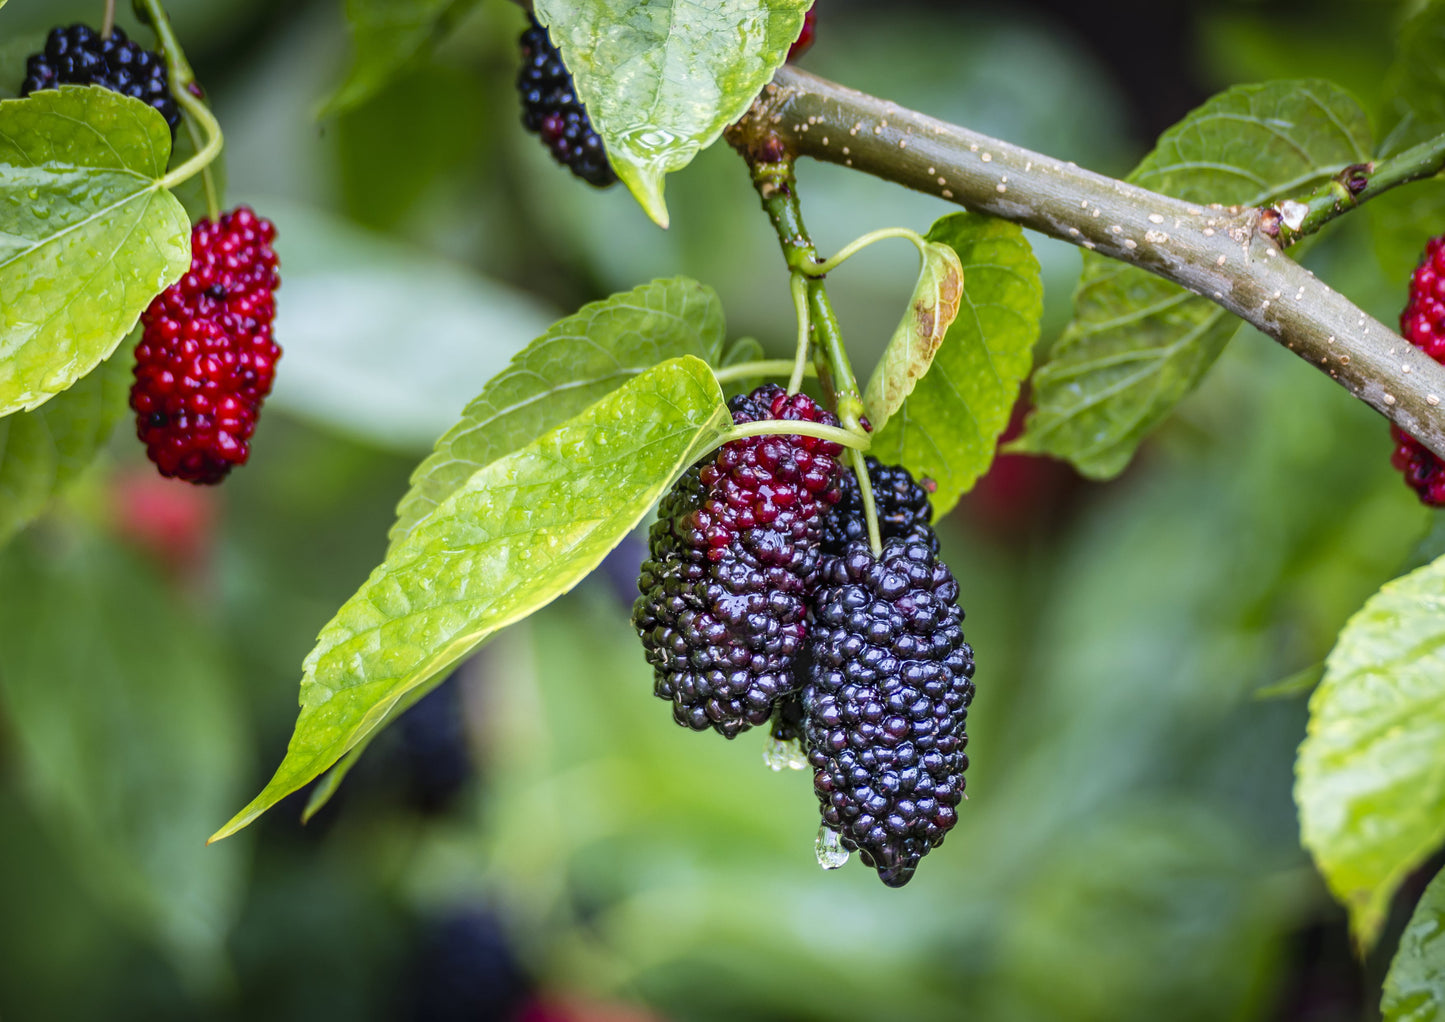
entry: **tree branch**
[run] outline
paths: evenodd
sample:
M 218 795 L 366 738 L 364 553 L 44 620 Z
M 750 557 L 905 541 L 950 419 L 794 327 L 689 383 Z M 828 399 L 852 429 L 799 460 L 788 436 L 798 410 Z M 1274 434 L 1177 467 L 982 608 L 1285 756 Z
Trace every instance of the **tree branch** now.
M 1445 369 L 1286 256 L 1269 232 L 1273 210 L 1190 204 L 943 122 L 785 66 L 728 136 L 734 145 L 756 156 L 764 145 L 846 166 L 958 203 L 1137 266 L 1209 299 L 1295 352 L 1445 458 Z M 1375 167 L 1375 192 L 1392 185 Z

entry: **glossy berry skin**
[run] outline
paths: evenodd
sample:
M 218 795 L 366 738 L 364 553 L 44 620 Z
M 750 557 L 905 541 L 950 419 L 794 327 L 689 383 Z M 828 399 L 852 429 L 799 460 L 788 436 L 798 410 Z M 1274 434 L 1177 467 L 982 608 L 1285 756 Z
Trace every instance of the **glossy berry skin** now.
M 1429 240 L 1421 261 L 1411 278 L 1408 303 L 1400 318 L 1401 334 L 1437 362 L 1445 363 L 1445 235 Z M 1445 507 L 1445 465 L 1426 447 L 1399 427 L 1391 425 L 1391 436 L 1396 445 L 1391 459 L 1393 466 L 1402 472 L 1408 485 L 1417 492 L 1422 502 L 1430 506 Z
M 675 721 L 694 730 L 714 729 L 728 738 L 768 720 L 776 700 L 799 687 L 793 667 L 806 633 L 807 596 L 818 562 L 822 513 L 837 500 L 837 444 L 788 434 L 732 441 L 687 472 L 659 506 L 659 518 L 650 531 L 649 556 L 642 566 L 633 619 L 654 672 L 654 693 L 672 703 Z M 804 395 L 787 395 L 771 384 L 729 402 L 736 423 L 778 419 L 836 424 L 836 420 Z
M 885 540 L 917 533 L 932 540 L 932 506 L 928 491 L 902 466 L 886 466 L 869 455 L 866 460 L 881 538 Z M 841 554 L 850 542 L 868 540 L 868 534 L 861 493 L 853 470 L 845 469 L 840 476 L 840 499 L 824 519 L 822 542 L 824 553 Z M 918 531 L 922 526 L 927 532 Z
M 957 807 L 964 794 L 966 714 L 974 692 L 972 651 L 964 638 L 957 583 L 925 538 L 911 536 L 886 540 L 880 557 L 875 558 L 866 542 L 851 543 L 842 555 L 825 557 L 810 614 L 806 682 L 802 695 L 805 745 L 824 825 L 838 833 L 845 848 L 859 853 L 889 887 L 907 884 L 923 855 L 938 845 L 957 821 Z
M 609 162 L 601 139 L 593 127 L 584 106 L 577 97 L 572 77 L 544 28 L 532 17 L 530 26 L 520 38 L 523 61 L 516 83 L 521 100 L 523 126 L 529 131 L 539 135 L 555 160 L 592 185 L 604 188 L 618 180 Z
M 248 459 L 250 440 L 262 402 L 271 389 L 280 349 L 273 340 L 274 292 L 279 285 L 278 261 L 272 246 L 274 226 L 243 206 L 214 221 L 203 219 L 192 230 L 192 267 L 181 279 L 156 298 L 142 316 L 144 332 L 137 349 L 130 403 L 136 414 L 137 432 L 162 475 L 200 484 L 215 484 Z
M 52 28 L 43 50 L 28 57 L 25 78 L 19 93 L 23 98 L 39 90 L 58 88 L 62 85 L 96 85 L 139 100 L 155 108 L 167 121 L 173 137 L 180 122 L 180 111 L 170 92 L 167 68 L 163 57 L 129 40 L 118 26 L 105 38 L 86 25 Z
M 787 57 L 788 61 L 795 60 L 807 52 L 812 46 L 815 40 L 816 7 L 812 7 L 806 13 L 803 27 L 798 37 L 790 48 Z

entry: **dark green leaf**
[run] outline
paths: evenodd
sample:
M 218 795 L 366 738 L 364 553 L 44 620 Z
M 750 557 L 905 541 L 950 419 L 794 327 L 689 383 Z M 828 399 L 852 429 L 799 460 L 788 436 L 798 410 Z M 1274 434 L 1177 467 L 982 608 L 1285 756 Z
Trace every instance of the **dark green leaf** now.
M 147 564 L 89 537 L 47 534 L 48 548 L 29 538 L 15 542 L 0 562 L 0 592 L 25 596 L 0 600 L 0 704 L 11 723 L 24 791 L 93 895 L 163 950 L 199 984 L 222 980 L 227 931 L 237 915 L 247 861 L 244 849 L 205 850 L 199 839 L 209 821 L 235 798 L 248 768 L 246 722 L 208 629 L 165 588 Z
M 724 314 L 713 290 L 684 277 L 656 281 L 588 305 L 553 326 L 513 359 L 509 367 L 488 382 L 480 396 L 467 407 L 458 423 L 437 442 L 436 450 L 414 472 L 411 491 L 402 499 L 390 538 L 394 548 L 420 520 L 482 467 L 522 447 L 660 361 L 689 354 L 711 363 L 718 362 L 725 336 Z
M 938 485 L 933 497 L 935 516 L 946 514 L 991 464 L 998 438 L 1007 425 L 1022 379 L 1028 375 L 1042 312 L 1042 285 L 1038 261 L 1021 229 L 1014 224 L 977 214 L 954 213 L 937 221 L 927 239 L 955 250 L 963 268 L 963 293 L 959 311 L 927 375 L 920 380 L 910 397 L 874 438 L 872 453 L 886 463 L 902 463 L 918 477 L 929 477 Z
M 880 431 L 928 372 L 949 328 L 957 315 L 964 285 L 963 272 L 958 255 L 946 244 L 927 242 L 924 247 L 920 274 L 906 312 L 880 359 L 865 389 L 863 402 L 874 429 Z
M 179 277 L 189 265 L 189 222 L 178 200 L 159 187 L 172 147 L 165 119 L 143 103 L 100 88 L 66 88 L 38 92 L 28 99 L 0 101 L 0 296 L 0 416 L 35 407 L 69 387 L 113 352 L 154 296 Z
M 1034 410 L 1016 449 L 1068 459 L 1085 475 L 1104 479 L 1120 473 L 1143 438 L 1198 384 L 1237 328 L 1239 322 L 1217 306 L 1145 271 L 1087 252 L 1084 271 L 1075 300 L 1075 317 L 1032 379 Z M 1162 135 L 1156 147 L 1127 179 L 1142 186 L 1190 202 L 1248 205 L 1303 192 L 1349 165 L 1367 160 L 1372 144 L 1366 115 L 1351 95 L 1325 81 L 1297 80 L 1236 87 L 1218 95 Z
M 656 366 L 530 444 L 478 470 L 389 551 L 387 558 L 322 631 L 304 666 L 300 715 L 285 759 L 264 791 L 212 839 L 233 834 L 282 798 L 320 775 L 371 733 L 410 692 L 445 671 L 497 631 L 551 602 L 586 576 L 643 517 L 679 471 L 717 443 L 732 421 L 708 364 L 686 356 Z
M 132 378 L 127 344 L 117 354 L 58 397 L 36 409 L 0 418 L 0 545 L 44 511 L 49 501 L 80 474 L 91 462 L 125 412 L 128 389 Z
M 669 219 L 663 199 L 664 175 L 683 167 L 720 136 L 724 127 L 740 118 L 780 64 L 801 30 L 805 13 L 814 0 L 740 0 L 724 4 L 702 4 L 686 0 L 535 0 L 536 15 L 560 50 L 615 170 L 653 220 L 665 227 Z
M 1376 939 L 1395 888 L 1445 839 L 1445 773 L 1439 768 L 1445 743 L 1445 558 L 1384 585 L 1347 624 L 1326 662 L 1325 677 L 1311 699 L 1308 733 L 1298 752 L 1296 793 L 1304 845 L 1312 852 L 1333 893 L 1349 908 L 1354 932 L 1366 947 Z
M 1425 890 L 1406 927 L 1384 983 L 1381 1012 L 1384 1022 L 1438 1022 L 1445 1019 L 1445 874 L 1437 874 Z
M 320 116 L 329 116 L 360 105 L 382 89 L 475 6 L 476 0 L 346 0 L 346 15 L 352 32 L 354 53 L 351 66 L 343 83 L 321 108 Z

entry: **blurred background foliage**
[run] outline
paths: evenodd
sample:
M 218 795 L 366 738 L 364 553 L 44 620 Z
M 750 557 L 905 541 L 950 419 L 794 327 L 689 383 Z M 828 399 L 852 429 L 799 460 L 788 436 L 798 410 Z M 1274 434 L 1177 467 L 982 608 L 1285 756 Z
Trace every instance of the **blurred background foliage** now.
M 214 492 L 155 479 L 127 425 L 66 501 L 0 555 L 0 1018 L 11 1019 L 632 1019 L 1349 1020 L 1372 1017 L 1392 936 L 1363 964 L 1351 959 L 1344 922 L 1300 849 L 1290 788 L 1308 688 L 1340 625 L 1378 585 L 1414 563 L 1430 521 L 1392 471 L 1385 422 L 1273 344 L 1245 335 L 1120 481 L 1087 486 L 1059 465 L 1006 457 L 941 527 L 980 664 L 964 819 L 910 887 L 891 892 L 857 864 L 826 874 L 813 862 L 816 806 L 805 774 L 766 770 L 756 733 L 729 743 L 672 726 L 626 622 L 641 545 L 631 540 L 575 593 L 501 636 L 374 745 L 331 806 L 304 829 L 295 798 L 239 837 L 207 850 L 201 841 L 262 783 L 290 735 L 299 666 L 317 631 L 378 560 L 409 471 L 490 375 L 558 314 L 656 275 L 689 274 L 719 289 L 735 336 L 750 334 L 784 356 L 793 332 L 781 259 L 736 156 L 716 147 L 670 183 L 671 231 L 655 230 L 621 189 L 599 194 L 577 183 L 521 131 L 512 89 L 521 12 L 493 0 L 391 88 L 336 120 L 314 116 L 346 65 L 347 37 L 336 0 L 175 0 L 169 6 L 227 132 L 230 194 L 278 222 L 284 278 L 277 335 L 287 351 L 250 466 Z M 1124 174 L 1165 126 L 1226 84 L 1298 75 L 1330 76 L 1374 104 L 1400 6 L 1360 0 L 981 4 L 821 0 L 819 41 L 803 64 L 846 83 L 1108 173 Z M 1399 314 L 1407 268 L 1433 228 L 1396 210 L 1348 217 L 1310 255 L 1313 269 L 1385 322 Z M 944 206 L 836 167 L 802 167 L 804 205 L 823 251 L 875 226 L 927 227 Z M 833 291 L 857 362 L 869 365 L 889 335 L 915 274 L 911 252 L 880 246 L 838 273 Z M 58 23 L 99 17 L 100 0 L 13 0 L 0 15 L 0 55 Z M 1046 284 L 1045 345 L 1066 322 L 1080 261 L 1071 247 L 1035 238 Z

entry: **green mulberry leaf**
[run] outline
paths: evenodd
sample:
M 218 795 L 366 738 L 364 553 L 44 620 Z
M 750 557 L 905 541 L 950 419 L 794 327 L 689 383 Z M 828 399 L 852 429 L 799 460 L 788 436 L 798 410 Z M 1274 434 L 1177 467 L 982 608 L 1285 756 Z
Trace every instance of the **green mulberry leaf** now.
M 0 296 L 0 416 L 36 407 L 75 383 L 114 351 L 155 295 L 178 279 L 189 266 L 190 224 L 180 203 L 160 186 L 171 151 L 170 131 L 163 118 L 146 104 L 97 87 L 66 87 L 0 103 Z
M 57 398 L 36 409 L 0 418 L 0 545 L 6 542 L 19 530 L 43 512 L 50 500 L 89 466 L 126 410 L 126 398 L 132 377 L 128 345 Z
M 1406 927 L 1384 983 L 1381 1011 L 1383 1022 L 1442 1022 L 1445 1018 L 1445 874 L 1437 874 L 1425 890 Z
M 300 713 L 285 759 L 264 791 L 212 839 L 235 833 L 281 799 L 321 774 L 375 730 L 408 694 L 450 668 L 498 630 L 530 614 L 578 584 L 641 519 L 679 472 L 718 442 L 732 421 L 709 365 L 691 356 L 663 362 L 527 445 L 479 469 L 388 552 L 386 559 L 326 627 L 304 665 Z
M 977 214 L 955 212 L 934 223 L 927 240 L 952 248 L 962 265 L 963 287 L 959 311 L 928 371 L 905 402 L 874 438 L 871 452 L 883 462 L 904 464 L 916 477 L 932 479 L 936 485 L 933 500 L 935 516 L 946 514 L 991 464 L 999 437 L 1006 427 L 1022 381 L 1028 374 L 1042 314 L 1042 284 L 1039 264 L 1021 228 L 1011 223 Z
M 1067 459 L 1090 478 L 1110 478 L 1124 469 L 1138 445 L 1202 379 L 1240 323 L 1219 306 L 1145 271 L 1086 251 L 1083 274 L 1075 299 L 1075 316 L 1032 379 L 1034 410 L 1015 449 Z M 1290 80 L 1235 87 L 1213 98 L 1163 134 L 1156 147 L 1128 177 L 1129 182 L 1191 202 L 1252 205 L 1304 192 L 1351 164 L 1367 160 L 1373 144 L 1366 115 L 1352 95 L 1323 80 Z
M 948 245 L 929 241 L 924 244 L 920 274 L 904 317 L 884 351 L 864 391 L 863 402 L 873 428 L 880 431 L 929 371 L 950 327 L 957 315 L 964 285 L 964 274 L 957 255 Z
M 655 281 L 588 305 L 555 324 L 514 358 L 508 367 L 492 379 L 412 475 L 411 489 L 398 506 L 398 519 L 389 536 L 394 548 L 418 523 L 480 468 L 522 447 L 662 360 L 690 354 L 712 364 L 719 363 L 726 332 L 722 309 L 714 290 L 682 277 Z
M 692 0 L 536 0 L 533 7 L 574 77 L 577 93 L 603 140 L 613 168 L 651 218 L 665 228 L 668 218 L 662 192 L 665 174 L 685 167 L 697 153 L 717 140 L 725 126 L 739 119 L 780 65 L 799 34 L 812 0 L 738 0 L 728 3 L 697 3 Z
M 1308 733 L 1299 750 L 1295 796 L 1300 809 L 1302 837 L 1333 892 L 1350 910 L 1353 929 L 1363 946 L 1375 941 L 1396 887 L 1445 839 L 1445 640 L 1445 562 L 1443 558 L 1383 586 L 1346 625 L 1326 662 L 1325 676 L 1311 698 Z

